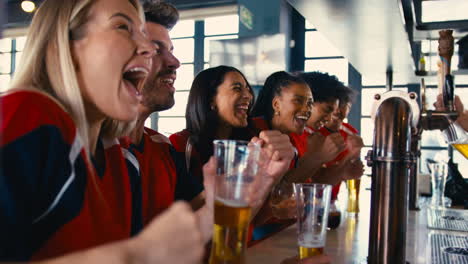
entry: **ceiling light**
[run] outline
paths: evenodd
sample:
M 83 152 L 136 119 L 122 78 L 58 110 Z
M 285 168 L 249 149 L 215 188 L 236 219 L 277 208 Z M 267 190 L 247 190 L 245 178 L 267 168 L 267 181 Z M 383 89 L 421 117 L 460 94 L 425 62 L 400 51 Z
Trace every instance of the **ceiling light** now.
M 24 11 L 30 13 L 34 11 L 36 7 L 35 3 L 32 1 L 28 1 L 26 0 L 21 2 L 21 6 L 23 10 Z

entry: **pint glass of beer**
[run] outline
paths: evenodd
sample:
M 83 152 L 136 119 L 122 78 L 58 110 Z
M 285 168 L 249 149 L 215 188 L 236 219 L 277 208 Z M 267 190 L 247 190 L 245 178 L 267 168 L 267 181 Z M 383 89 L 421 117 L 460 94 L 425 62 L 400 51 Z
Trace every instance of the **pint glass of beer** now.
M 360 179 L 353 179 L 351 180 L 347 180 L 346 183 L 348 191 L 348 197 L 347 212 L 352 216 L 356 216 L 359 212 L 359 201 Z
M 297 207 L 297 229 L 298 235 L 299 257 L 301 259 L 322 254 L 325 246 L 326 238 L 326 234 L 331 195 L 332 186 L 324 184 L 294 184 L 294 189 Z
M 217 164 L 216 166 L 217 172 L 215 183 L 214 228 L 213 241 L 209 264 L 241 264 L 245 263 L 245 253 L 247 241 L 247 236 L 251 213 L 251 209 L 248 202 L 254 194 L 255 185 L 260 177 L 256 177 L 260 150 L 260 146 L 245 141 L 225 140 L 214 140 L 214 154 Z
M 464 130 L 457 122 L 454 122 L 450 124 L 448 128 L 444 130 L 444 135 L 446 140 L 448 144 L 452 145 L 452 147 L 458 151 L 467 159 L 468 159 L 468 135 Z

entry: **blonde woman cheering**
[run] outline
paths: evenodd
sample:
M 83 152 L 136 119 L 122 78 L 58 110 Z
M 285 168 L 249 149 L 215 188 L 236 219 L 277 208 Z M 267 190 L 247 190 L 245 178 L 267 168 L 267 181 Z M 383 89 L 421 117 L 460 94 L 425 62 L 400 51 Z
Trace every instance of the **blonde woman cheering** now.
M 196 263 L 201 259 L 203 244 L 196 217 L 186 204 L 177 203 L 143 229 L 141 215 L 141 188 L 138 175 L 138 165 L 133 157 L 121 149 L 115 138 L 123 134 L 137 116 L 137 108 L 141 98 L 140 89 L 151 67 L 151 59 L 157 47 L 146 39 L 141 8 L 137 0 L 45 0 L 35 15 L 30 27 L 22 63 L 14 78 L 11 91 L 0 97 L 1 126 L 0 217 L 0 262 L 22 261 L 48 263 Z

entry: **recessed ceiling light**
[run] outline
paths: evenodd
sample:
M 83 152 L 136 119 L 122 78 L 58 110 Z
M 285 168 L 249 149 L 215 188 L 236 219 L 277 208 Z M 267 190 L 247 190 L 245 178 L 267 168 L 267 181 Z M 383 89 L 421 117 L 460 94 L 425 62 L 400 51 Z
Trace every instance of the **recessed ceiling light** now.
M 33 1 L 29 1 L 25 0 L 26 1 L 22 1 L 21 6 L 23 10 L 24 11 L 30 13 L 34 11 L 36 7 L 35 3 Z

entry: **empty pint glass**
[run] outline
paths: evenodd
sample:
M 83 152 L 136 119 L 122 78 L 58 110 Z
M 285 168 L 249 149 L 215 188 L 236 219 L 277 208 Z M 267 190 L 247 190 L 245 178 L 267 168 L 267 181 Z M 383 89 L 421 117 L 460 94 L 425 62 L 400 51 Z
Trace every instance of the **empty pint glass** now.
M 256 177 L 260 150 L 260 146 L 245 141 L 225 140 L 214 140 L 214 155 L 216 159 L 216 167 L 217 173 L 215 183 L 214 228 L 213 240 L 209 264 L 241 264 L 245 263 L 245 254 L 247 239 L 248 228 L 251 215 L 251 210 L 249 202 L 255 194 L 255 187 L 260 178 Z
M 321 184 L 295 184 L 294 189 L 297 207 L 297 229 L 298 235 L 299 257 L 301 259 L 322 254 L 326 243 L 326 234 L 332 187 L 331 185 Z
M 431 206 L 434 208 L 444 208 L 445 206 L 444 194 L 447 175 L 447 164 L 443 162 L 436 162 L 434 163 L 430 163 L 429 166 L 431 174 L 432 195 L 431 202 Z

